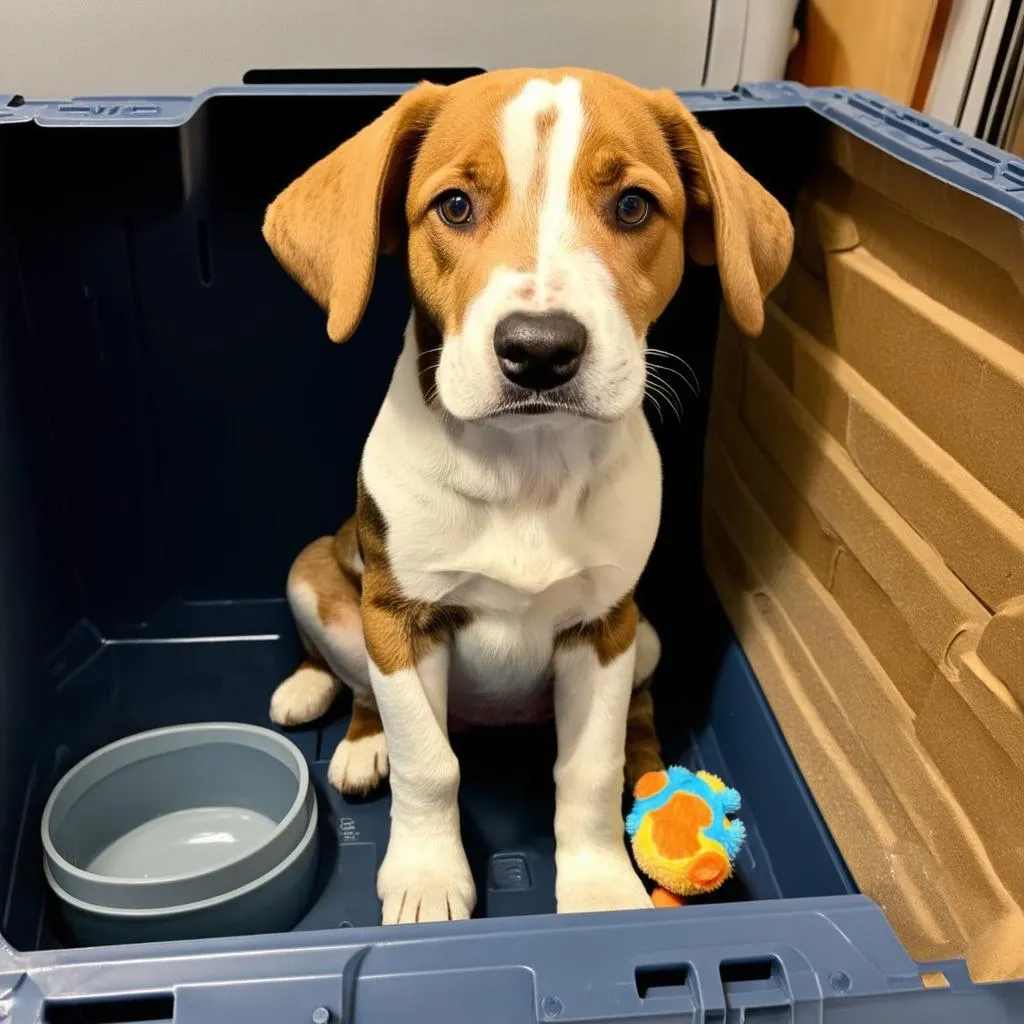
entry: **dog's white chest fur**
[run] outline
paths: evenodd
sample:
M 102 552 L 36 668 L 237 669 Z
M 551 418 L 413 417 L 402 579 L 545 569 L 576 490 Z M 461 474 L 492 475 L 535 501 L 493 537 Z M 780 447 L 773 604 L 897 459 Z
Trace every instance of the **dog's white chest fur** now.
M 558 632 L 599 615 L 622 587 L 622 571 L 616 567 L 595 565 L 586 545 L 573 527 L 579 519 L 559 509 L 539 509 L 528 512 L 495 515 L 480 537 L 462 554 L 461 582 L 452 593 L 450 600 L 473 611 L 473 621 L 456 636 L 449 685 L 449 704 L 453 718 L 477 724 L 529 721 L 545 717 L 550 709 L 550 671 L 554 639 Z
M 460 606 L 471 612 L 471 622 L 456 635 L 449 682 L 449 709 L 453 719 L 474 723 L 523 721 L 543 716 L 548 707 L 554 639 L 561 630 L 599 618 L 636 585 L 653 545 L 660 515 L 661 481 L 659 455 L 641 410 L 613 424 L 567 421 L 529 426 L 509 436 L 495 428 L 491 440 L 454 436 L 427 411 L 418 392 L 414 350 L 407 342 L 386 400 L 366 444 L 362 468 L 364 483 L 387 523 L 387 552 L 394 577 L 407 597 L 425 602 Z

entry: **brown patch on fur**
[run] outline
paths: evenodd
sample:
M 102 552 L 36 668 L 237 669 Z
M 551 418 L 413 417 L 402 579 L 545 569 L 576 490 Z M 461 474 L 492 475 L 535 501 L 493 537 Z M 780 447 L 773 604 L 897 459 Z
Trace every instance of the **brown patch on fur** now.
M 346 739 L 352 742 L 377 735 L 383 732 L 383 725 L 376 708 L 356 697 L 353 702 L 351 718 L 346 734 Z
M 625 596 L 602 617 L 565 630 L 556 635 L 554 646 L 563 648 L 586 644 L 593 647 L 601 665 L 605 666 L 628 649 L 635 639 L 638 622 L 638 609 L 631 592 Z
M 346 543 L 342 535 L 348 529 L 347 539 L 353 529 L 348 521 L 335 537 L 322 537 L 308 545 L 295 560 L 289 573 L 288 585 L 305 584 L 317 595 L 317 615 L 323 623 L 342 625 L 349 628 L 358 624 L 360 617 L 360 582 L 357 574 L 346 567 L 339 557 L 339 543 Z M 312 645 L 304 639 L 307 650 L 312 653 Z
M 410 599 L 403 594 L 391 570 L 386 548 L 387 524 L 374 499 L 368 493 L 360 476 L 358 491 L 357 517 L 360 547 L 364 558 L 362 620 L 368 654 L 381 672 L 387 674 L 412 667 L 433 648 L 471 621 L 471 613 L 463 607 L 437 605 Z
M 441 113 L 420 148 L 410 178 L 405 211 L 409 227 L 407 264 L 417 299 L 427 310 L 443 336 L 460 330 L 466 307 L 485 284 L 492 270 L 500 263 L 525 269 L 534 255 L 526 233 L 517 229 L 515 211 L 511 211 L 500 143 L 500 110 L 506 97 L 492 87 L 481 89 L 475 101 L 472 90 L 451 90 Z M 451 189 L 463 190 L 471 199 L 474 220 L 465 228 L 453 228 L 442 221 L 435 208 L 437 197 Z
M 444 88 L 424 82 L 403 96 L 382 115 L 294 180 L 268 207 L 262 231 L 279 262 L 328 313 L 328 333 L 333 341 L 344 341 L 355 331 L 370 296 L 378 251 L 399 251 L 406 235 L 401 216 L 401 202 L 413 153 L 447 92 Z
M 724 151 L 712 133 L 704 129 L 674 93 L 664 90 L 649 94 L 651 107 L 679 162 L 680 173 L 691 189 L 692 211 L 686 222 L 686 243 L 695 262 L 718 265 L 724 305 L 737 326 L 751 337 L 760 334 L 764 320 L 764 299 L 782 279 L 792 254 L 794 233 L 790 218 L 779 202 L 731 156 Z
M 334 549 L 340 570 L 345 578 L 355 591 L 361 596 L 362 589 L 361 556 L 359 549 L 358 534 L 356 517 L 353 515 L 344 523 L 335 536 L 334 541 Z
M 655 730 L 653 702 L 650 690 L 650 679 L 638 684 L 632 693 L 628 712 L 625 748 L 625 776 L 627 788 L 631 791 L 639 779 L 648 772 L 663 771 L 664 767 L 658 738 Z

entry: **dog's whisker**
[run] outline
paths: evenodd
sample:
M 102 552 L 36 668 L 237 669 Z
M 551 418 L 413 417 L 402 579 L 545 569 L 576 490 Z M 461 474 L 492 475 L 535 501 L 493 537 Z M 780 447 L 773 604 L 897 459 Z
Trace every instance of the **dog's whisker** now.
M 683 404 L 677 392 L 665 381 L 657 377 L 653 377 L 652 382 L 659 390 L 669 403 L 670 407 L 681 424 L 684 410 Z
M 689 365 L 685 359 L 677 353 L 672 351 L 649 346 L 645 350 L 646 353 L 654 355 L 659 355 L 678 360 L 689 367 Z
M 669 381 L 659 374 L 659 371 L 666 370 L 671 370 L 671 368 L 662 366 L 655 364 L 647 363 L 648 376 L 659 383 L 663 389 L 667 390 L 675 400 L 675 405 L 677 408 L 677 414 L 681 419 L 683 411 L 683 403 L 676 389 Z M 693 391 L 692 385 L 686 377 L 674 370 L 686 384 Z M 696 391 L 694 396 L 699 397 Z
M 665 379 L 659 375 L 659 371 L 666 368 L 648 365 L 647 380 L 658 385 L 663 390 L 667 392 L 678 404 L 681 411 L 682 407 L 682 403 L 680 398 L 674 387 Z
M 424 399 L 425 403 L 428 407 L 432 407 L 434 402 L 438 398 L 439 386 L 435 380 L 427 390 L 424 395 Z
M 660 422 L 664 425 L 664 419 L 660 405 L 658 403 L 656 398 L 653 393 L 645 388 L 645 398 L 650 401 L 651 404 L 657 413 Z
M 701 398 L 701 389 L 699 381 L 694 374 L 689 375 L 673 367 L 650 363 L 649 366 L 656 367 L 660 371 L 665 371 L 673 374 L 685 383 L 688 390 L 697 398 Z
M 658 413 L 660 421 L 664 425 L 666 422 L 663 413 L 663 405 L 657 398 L 665 398 L 661 393 L 650 392 L 649 395 Z M 676 414 L 674 407 L 672 407 L 670 402 L 670 407 L 673 414 Z M 658 397 L 654 396 L 658 393 Z
M 437 347 L 417 353 L 417 361 L 420 365 L 424 359 L 433 355 L 433 354 L 441 351 L 443 346 L 437 346 Z M 433 363 L 424 367 L 421 365 L 418 372 L 421 375 L 432 370 L 436 370 L 437 364 Z
M 645 351 L 645 354 L 664 358 L 674 360 L 679 363 L 697 380 L 697 375 L 692 365 L 683 357 L 677 353 L 669 350 L 648 347 Z
M 694 369 L 685 359 L 676 353 L 661 349 L 648 347 L 645 351 L 645 355 L 662 357 L 674 359 L 682 365 L 688 373 L 689 377 L 688 383 L 691 388 L 699 398 L 700 392 L 700 386 L 699 379 Z M 678 373 L 683 376 L 680 371 L 667 367 L 662 366 L 661 369 L 672 369 L 672 372 Z
M 663 381 L 651 375 L 647 382 L 650 388 L 667 401 L 672 411 L 680 422 L 682 421 L 682 411 L 681 402 L 677 394 Z
M 672 373 L 679 377 L 686 385 L 695 397 L 700 397 L 700 392 L 699 387 L 694 384 L 694 379 L 673 367 L 667 366 L 657 366 L 658 370 Z M 651 364 L 652 366 L 657 364 Z

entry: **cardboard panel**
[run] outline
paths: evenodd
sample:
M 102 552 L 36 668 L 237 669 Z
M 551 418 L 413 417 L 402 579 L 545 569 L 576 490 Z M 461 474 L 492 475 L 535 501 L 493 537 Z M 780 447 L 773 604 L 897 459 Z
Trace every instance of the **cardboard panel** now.
M 837 558 L 830 590 L 833 597 L 870 648 L 911 709 L 917 711 L 929 692 L 937 667 L 920 647 L 907 624 L 879 585 L 847 549 L 843 549 Z
M 1024 423 L 1024 355 L 905 283 L 863 249 L 830 256 L 829 276 L 838 352 L 876 388 L 976 478 L 1019 513 L 1024 512 L 1024 431 L 1011 429 L 1011 425 Z
M 929 697 L 917 720 L 917 734 L 968 816 L 982 837 L 992 862 L 1007 885 L 1020 899 L 1024 898 L 1024 780 L 1024 774 L 1004 748 L 984 726 L 956 687 L 944 679 Z M 976 871 L 978 866 L 965 862 L 961 867 L 966 871 Z
M 829 163 L 852 179 L 868 187 L 921 224 L 927 225 L 941 237 L 936 244 L 947 244 L 943 238 L 962 242 L 966 247 L 1002 269 L 1020 293 L 1024 293 L 1024 229 L 1017 218 L 994 205 L 926 175 L 839 128 L 829 134 L 827 153 Z M 898 239 L 898 229 L 889 234 Z
M 792 484 L 819 515 L 825 519 L 890 598 L 923 649 L 936 664 L 942 664 L 960 635 L 981 629 L 989 617 L 985 609 L 948 568 L 938 554 L 893 509 L 865 479 L 840 446 L 804 410 L 760 358 L 750 352 L 743 412 L 747 426 Z
M 917 709 L 931 685 L 936 666 L 921 648 L 909 627 L 887 595 L 828 526 L 818 518 L 785 477 L 759 447 L 731 408 L 717 410 L 712 425 L 712 438 L 722 445 L 733 468 L 770 518 L 774 526 L 832 596 L 862 636 L 911 709 Z
M 794 261 L 779 289 L 774 292 L 772 298 L 788 315 L 828 348 L 835 349 L 836 345 L 830 300 L 828 295 L 826 278 L 817 279 L 806 270 L 801 263 Z
M 978 655 L 987 668 L 1007 686 L 1020 703 L 1024 705 L 1024 587 L 1018 597 L 1013 598 L 1000 608 L 981 635 L 978 645 Z
M 790 388 L 803 407 L 844 446 L 863 475 L 918 533 L 938 550 L 946 564 L 990 610 L 1024 593 L 1024 519 L 993 495 L 844 362 L 773 305 L 769 304 L 763 356 L 774 367 L 790 365 Z M 1024 653 L 1019 660 L 1024 674 Z
M 928 948 L 959 948 L 966 951 L 976 976 L 997 977 L 1024 972 L 1024 918 L 1016 901 L 997 876 L 982 842 L 914 737 L 913 728 L 850 625 L 800 561 L 783 543 L 728 466 L 727 455 L 709 445 L 708 563 L 739 634 L 828 821 L 863 889 L 881 903 L 915 957 Z M 715 548 L 734 545 L 759 580 L 743 595 L 724 574 L 727 561 L 716 559 Z M 991 948 L 988 943 L 995 927 L 1013 938 L 1013 945 Z M 874 704 L 890 698 L 888 714 Z
M 816 211 L 813 222 L 814 242 L 803 242 L 805 248 L 814 243 L 821 252 L 849 249 L 851 230 L 860 244 L 904 281 L 1024 352 L 1024 294 L 1007 267 L 1024 261 L 1024 238 L 1012 243 L 994 251 L 995 259 L 965 241 L 942 231 L 935 219 L 919 220 L 889 198 L 833 169 L 823 169 L 817 176 L 801 200 Z M 918 175 L 918 191 L 934 192 L 937 184 Z M 970 225 L 952 225 L 966 236 L 971 236 Z M 987 246 L 989 239 L 975 239 L 976 243 Z M 936 198 L 940 214 L 946 204 Z
M 836 132 L 828 144 L 837 168 L 823 169 L 796 203 L 796 259 L 767 307 L 765 332 L 753 342 L 723 328 L 705 461 L 705 548 L 709 572 L 833 833 L 861 887 L 880 903 L 913 956 L 965 955 L 976 979 L 1024 977 L 1024 567 L 1024 227 L 1015 219 Z
M 968 942 L 935 882 L 943 873 L 929 852 L 917 841 L 907 814 L 859 743 L 851 726 L 827 712 L 835 722 L 827 722 L 820 710 L 819 691 L 828 684 L 802 646 L 799 636 L 763 586 L 754 591 L 735 583 L 725 566 L 744 562 L 712 510 L 706 526 L 706 564 L 718 592 L 816 800 L 861 889 L 879 904 L 912 956 L 923 961 L 964 954 Z
M 977 652 L 969 651 L 960 659 L 959 670 L 950 681 L 969 711 L 987 730 L 1021 772 L 1024 772 L 1024 710 L 1002 682 L 989 670 Z

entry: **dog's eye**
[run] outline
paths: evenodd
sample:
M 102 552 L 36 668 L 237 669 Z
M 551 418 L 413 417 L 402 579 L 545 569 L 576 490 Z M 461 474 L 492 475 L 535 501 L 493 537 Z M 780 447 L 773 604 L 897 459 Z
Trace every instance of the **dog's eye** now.
M 649 195 L 640 190 L 632 189 L 622 194 L 618 201 L 616 209 L 616 218 L 619 224 L 631 228 L 639 227 L 648 219 L 652 206 L 652 201 Z
M 452 226 L 464 226 L 471 221 L 473 212 L 470 198 L 464 192 L 453 190 L 442 195 L 437 202 L 438 214 L 444 222 Z

